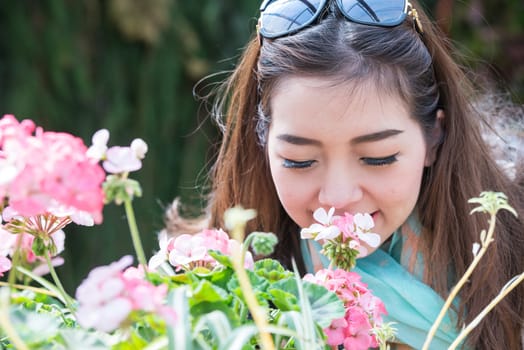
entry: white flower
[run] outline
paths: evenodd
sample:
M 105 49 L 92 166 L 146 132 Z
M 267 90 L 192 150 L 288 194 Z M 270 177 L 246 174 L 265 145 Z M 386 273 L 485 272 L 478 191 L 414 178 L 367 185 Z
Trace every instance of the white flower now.
M 138 159 L 134 151 L 129 147 L 113 146 L 107 150 L 106 155 L 106 161 L 103 162 L 103 167 L 107 172 L 115 174 L 129 172 L 139 170 L 142 166 L 140 159 Z
M 374 227 L 373 219 L 370 214 L 366 213 L 362 214 L 358 213 L 354 215 L 353 219 L 356 229 L 356 233 L 359 239 L 363 241 L 372 247 L 377 247 L 380 245 L 381 237 L 377 234 L 369 231 Z
M 164 262 L 168 260 L 168 256 L 169 254 L 168 250 L 168 246 L 170 242 L 174 238 L 169 238 L 166 232 L 162 231 L 159 235 L 158 239 L 159 243 L 160 250 L 154 255 L 149 259 L 148 265 L 149 269 L 154 270 L 161 266 Z
M 110 134 L 107 129 L 101 129 L 94 133 L 92 137 L 92 144 L 87 151 L 86 155 L 90 158 L 97 160 L 103 159 L 107 150 L 107 143 L 109 139 Z
M 148 150 L 148 146 L 145 142 L 145 141 L 139 138 L 135 138 L 131 143 L 130 147 L 131 149 L 135 154 L 138 159 L 143 159 Z
M 333 215 L 335 210 L 332 206 L 327 213 L 324 208 L 317 208 L 313 214 L 314 219 L 318 222 L 313 224 L 307 228 L 303 228 L 301 231 L 301 238 L 304 239 L 314 238 L 316 240 L 333 239 L 337 237 L 342 231 L 336 226 L 331 224 L 335 217 Z

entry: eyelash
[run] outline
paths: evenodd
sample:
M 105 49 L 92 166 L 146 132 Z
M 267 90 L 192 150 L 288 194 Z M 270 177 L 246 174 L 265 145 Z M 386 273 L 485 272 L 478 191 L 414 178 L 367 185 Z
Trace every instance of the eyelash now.
M 374 166 L 383 166 L 391 164 L 397 161 L 397 157 L 398 153 L 393 154 L 393 155 L 381 158 L 368 158 L 370 157 L 361 158 L 361 161 L 367 165 Z M 288 159 L 284 159 L 282 164 L 284 168 L 301 169 L 308 168 L 317 161 L 312 160 L 304 161 L 296 161 Z
M 301 169 L 310 167 L 315 161 L 314 160 L 302 161 L 295 161 L 288 159 L 284 159 L 282 165 L 284 166 L 282 167 L 288 168 Z
M 383 166 L 391 164 L 397 161 L 397 157 L 398 153 L 393 154 L 393 155 L 381 158 L 361 158 L 361 162 L 362 160 L 366 165 L 375 166 Z

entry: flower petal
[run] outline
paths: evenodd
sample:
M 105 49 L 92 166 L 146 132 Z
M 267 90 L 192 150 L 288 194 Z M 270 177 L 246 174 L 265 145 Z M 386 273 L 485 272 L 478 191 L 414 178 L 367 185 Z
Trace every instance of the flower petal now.
M 380 235 L 379 235 L 375 233 L 358 233 L 358 235 L 359 239 L 363 241 L 372 247 L 377 247 L 380 245 L 381 239 Z

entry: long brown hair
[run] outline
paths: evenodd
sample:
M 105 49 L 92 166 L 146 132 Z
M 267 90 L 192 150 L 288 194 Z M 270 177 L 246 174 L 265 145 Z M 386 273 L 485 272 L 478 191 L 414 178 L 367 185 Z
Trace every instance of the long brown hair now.
M 424 231 L 422 235 L 425 251 L 426 282 L 444 297 L 458 279 L 449 280 L 448 272 L 460 278 L 471 262 L 473 242 L 479 242 L 479 233 L 488 223 L 483 215 L 469 215 L 471 208 L 467 201 L 486 190 L 505 192 L 520 215 L 518 219 L 506 212 L 499 213 L 494 243 L 460 295 L 459 315 L 467 315 L 459 320 L 459 324 L 470 321 L 499 291 L 506 282 L 524 268 L 524 192 L 522 186 L 512 181 L 498 168 L 481 136 L 480 125 L 483 121 L 470 103 L 473 93 L 463 72 L 450 56 L 448 43 L 424 14 L 419 12 L 424 32 L 419 33 L 410 19 L 393 29 L 360 25 L 347 21 L 333 7 L 319 23 L 296 34 L 272 40 L 264 39 L 263 45 L 256 37 L 249 43 L 236 69 L 224 85 L 217 103 L 221 126 L 224 132 L 223 139 L 211 176 L 213 186 L 209 204 L 210 226 L 223 227 L 222 217 L 225 209 L 237 204 L 257 209 L 258 217 L 249 224 L 248 230 L 273 231 L 279 236 L 279 243 L 274 256 L 289 267 L 292 257 L 303 267 L 299 244 L 298 228 L 281 206 L 270 174 L 264 146 L 271 115 L 269 101 L 275 86 L 286 77 L 300 75 L 320 76 L 339 83 L 372 81 L 383 91 L 395 93 L 405 101 L 427 137 L 435 124 L 437 110 L 442 109 L 445 115 L 442 125 L 444 133 L 438 145 L 437 159 L 432 166 L 425 169 L 417 207 L 419 218 Z M 470 335 L 468 342 L 477 349 L 521 349 L 521 332 L 524 310 L 524 287 L 522 284 L 500 303 Z

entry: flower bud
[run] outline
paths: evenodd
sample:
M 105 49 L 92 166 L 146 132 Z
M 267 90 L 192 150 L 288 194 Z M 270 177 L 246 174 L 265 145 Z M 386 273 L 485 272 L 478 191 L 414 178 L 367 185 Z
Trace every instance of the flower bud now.
M 132 141 L 132 142 L 130 146 L 131 149 L 134 153 L 138 159 L 143 159 L 148 150 L 148 147 L 144 140 L 140 139 L 141 138 L 137 138 Z
M 273 233 L 269 232 L 252 232 L 253 238 L 251 246 L 255 254 L 265 256 L 270 255 L 274 250 L 275 245 L 277 244 L 278 240 L 277 236 Z

